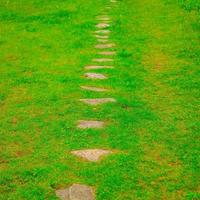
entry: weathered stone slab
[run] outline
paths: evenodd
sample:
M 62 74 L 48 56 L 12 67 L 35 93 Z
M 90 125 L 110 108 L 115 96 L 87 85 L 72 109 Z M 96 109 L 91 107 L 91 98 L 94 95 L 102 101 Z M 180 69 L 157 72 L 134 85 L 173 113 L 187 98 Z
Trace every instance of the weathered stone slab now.
M 85 73 L 85 77 L 89 79 L 107 79 L 107 77 L 105 75 L 97 73 Z
M 102 52 L 98 52 L 98 54 L 103 55 L 115 55 L 117 53 L 114 51 L 104 51 Z
M 100 160 L 102 156 L 104 156 L 112 153 L 112 151 L 101 149 L 85 149 L 87 150 L 82 150 L 72 151 L 72 155 L 73 154 L 80 157 L 92 162 L 96 162 Z
M 75 184 L 73 185 L 69 188 L 70 200 L 95 200 L 94 194 L 92 188 L 85 185 Z
M 81 99 L 79 100 L 87 104 L 92 105 L 96 105 L 108 103 L 115 102 L 117 101 L 113 98 L 97 98 L 93 99 Z
M 112 48 L 116 45 L 114 44 L 99 44 L 95 46 L 95 47 L 99 49 Z
M 81 86 L 82 89 L 91 91 L 100 92 L 104 92 L 108 91 L 108 90 L 104 88 L 100 88 L 87 86 Z
M 90 120 L 91 121 L 85 120 L 79 120 L 78 123 L 77 127 L 81 129 L 92 129 L 90 128 L 96 129 L 100 129 L 104 127 L 104 122 L 100 121 L 96 121 L 92 120 L 94 121 Z
M 106 28 L 110 26 L 108 23 L 100 23 L 95 26 L 98 28 Z
M 86 70 L 97 69 L 112 69 L 115 67 L 111 66 L 86 66 L 85 68 Z
M 73 184 L 73 185 L 66 189 L 58 190 L 56 192 L 57 197 L 58 197 L 62 200 L 95 200 L 95 196 L 93 191 L 91 187 L 85 185 L 77 184 Z
M 96 58 L 91 61 L 95 62 L 113 62 L 114 60 L 110 58 Z

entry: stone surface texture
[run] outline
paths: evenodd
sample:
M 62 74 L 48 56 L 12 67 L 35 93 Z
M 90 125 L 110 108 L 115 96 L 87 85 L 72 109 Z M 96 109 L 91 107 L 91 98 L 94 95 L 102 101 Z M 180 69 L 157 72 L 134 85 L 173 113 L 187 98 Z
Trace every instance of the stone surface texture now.
M 107 79 L 107 77 L 105 75 L 97 73 L 85 73 L 85 77 L 89 79 Z M 93 67 L 93 69 L 94 69 L 94 68 Z
M 113 98 L 98 98 L 94 99 L 81 99 L 79 100 L 87 104 L 92 105 L 97 105 L 106 103 L 110 103 L 113 102 L 113 103 L 117 101 Z
M 99 160 L 102 156 L 107 155 L 112 153 L 112 151 L 101 149 L 85 149 L 87 150 L 82 150 L 72 151 L 72 155 L 73 154 L 80 157 L 85 159 L 89 161 L 95 162 L 99 161 Z
M 89 129 L 90 128 L 99 129 L 103 128 L 105 123 L 102 121 L 93 121 L 89 120 L 91 121 L 85 120 L 79 120 L 78 123 L 77 127 L 81 129 Z
M 114 60 L 110 58 L 96 58 L 91 61 L 98 62 L 113 62 Z
M 91 187 L 85 185 L 79 184 L 73 184 L 73 185 L 66 189 L 57 190 L 56 193 L 57 197 L 58 197 L 62 200 L 95 200 L 95 196 L 93 191 Z

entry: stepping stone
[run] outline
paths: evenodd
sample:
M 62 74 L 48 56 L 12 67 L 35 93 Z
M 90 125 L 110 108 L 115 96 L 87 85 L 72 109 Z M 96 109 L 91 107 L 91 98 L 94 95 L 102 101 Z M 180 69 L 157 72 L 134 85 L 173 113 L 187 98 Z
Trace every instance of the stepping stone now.
M 107 58 L 97 58 L 92 60 L 94 62 L 113 62 L 113 59 Z
M 100 23 L 95 26 L 98 28 L 106 28 L 110 26 L 109 24 L 105 23 Z
M 97 105 L 107 103 L 115 102 L 117 101 L 113 98 L 98 98 L 94 99 L 81 99 L 79 100 L 87 104 L 92 105 Z
M 104 55 L 115 55 L 117 53 L 114 51 L 103 51 L 105 52 L 100 52 L 97 54 Z
M 82 150 L 72 151 L 71 153 L 77 156 L 85 159 L 89 161 L 95 162 L 99 161 L 99 160 L 102 156 L 107 155 L 113 153 L 112 151 L 100 149 L 85 149 L 87 150 Z
M 115 67 L 111 66 L 86 66 L 85 68 L 86 70 L 95 69 L 112 69 Z
M 107 48 L 111 48 L 115 46 L 114 44 L 99 44 L 95 46 L 96 48 L 101 49 Z
M 108 39 L 110 37 L 106 35 L 95 35 L 96 38 L 104 39 Z
M 107 77 L 105 75 L 97 73 L 85 73 L 85 77 L 89 79 L 107 79 Z
M 110 30 L 98 30 L 94 32 L 96 33 L 105 34 L 109 34 L 110 32 Z
M 73 185 L 66 189 L 61 189 L 56 191 L 56 193 L 57 197 L 61 199 L 62 200 L 95 200 L 95 196 L 93 191 L 91 187 L 85 185 L 77 184 L 73 184 Z
M 94 87 L 86 86 L 81 86 L 81 88 L 86 90 L 100 92 L 104 92 L 109 91 L 107 89 Z
M 90 128 L 95 129 L 99 129 L 103 128 L 105 123 L 101 121 L 91 121 L 79 120 L 78 123 L 77 127 L 81 129 L 92 129 Z
M 96 40 L 100 43 L 108 43 L 108 40 L 106 39 L 98 39 Z

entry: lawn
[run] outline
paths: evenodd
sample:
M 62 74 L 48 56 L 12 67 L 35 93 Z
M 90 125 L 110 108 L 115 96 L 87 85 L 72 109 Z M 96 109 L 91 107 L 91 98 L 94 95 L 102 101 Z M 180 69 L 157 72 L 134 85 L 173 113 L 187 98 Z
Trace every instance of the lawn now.
M 199 101 L 200 95 L 199 71 L 200 59 L 200 0 L 118 0 L 114 4 L 108 0 L 0 0 L 0 136 L 1 148 L 0 181 L 0 199 L 7 200 L 54 200 L 58 199 L 55 193 L 57 189 L 66 188 L 74 183 L 89 185 L 95 190 L 97 200 L 195 200 L 200 199 L 199 174 L 199 164 L 200 147 L 199 143 L 200 123 Z M 93 64 L 92 59 L 99 57 L 98 50 L 94 48 L 97 42 L 94 36 L 95 26 L 98 22 L 96 17 L 105 12 L 106 6 L 111 6 L 107 13 L 111 18 L 111 29 L 110 42 L 116 44 L 114 59 L 114 69 L 100 69 L 91 71 L 106 74 L 109 79 L 91 81 L 84 77 L 84 67 Z M 95 163 L 86 161 L 71 154 L 72 150 L 96 148 L 110 149 L 116 152 Z M 87 129 L 81 130 L 77 128 L 77 121 L 83 119 L 87 120 L 92 119 L 106 121 L 105 129 L 99 130 Z M 118 102 L 94 106 L 89 106 L 78 100 L 85 98 L 97 98 L 114 97 Z M 83 90 L 80 87 L 85 85 L 108 88 L 109 92 L 94 92 Z

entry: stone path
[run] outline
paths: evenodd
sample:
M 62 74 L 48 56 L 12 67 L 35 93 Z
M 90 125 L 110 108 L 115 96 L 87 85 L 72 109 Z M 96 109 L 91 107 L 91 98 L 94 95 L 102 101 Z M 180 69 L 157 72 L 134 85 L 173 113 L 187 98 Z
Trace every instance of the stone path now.
M 109 5 L 104 8 L 105 13 L 95 17 L 98 22 L 96 25 L 96 30 L 93 35 L 96 39 L 98 43 L 95 47 L 96 51 L 99 56 L 97 58 L 93 58 L 92 61 L 94 63 L 102 63 L 102 65 L 95 64 L 86 66 L 83 68 L 90 71 L 88 73 L 84 73 L 84 78 L 88 79 L 88 82 L 92 80 L 94 84 L 96 80 L 103 81 L 109 78 L 105 75 L 100 73 L 95 73 L 90 70 L 105 69 L 114 69 L 114 66 L 107 65 L 103 65 L 103 63 L 114 62 L 114 58 L 113 58 L 116 53 L 113 49 L 115 46 L 115 44 L 109 41 L 111 30 L 109 29 L 112 21 L 107 12 L 113 7 Z M 78 184 L 74 184 L 65 189 L 60 189 L 56 191 L 56 196 L 62 200 L 95 200 L 95 194 L 94 190 L 90 187 L 85 185 Z M 98 149 L 94 147 L 93 149 L 82 149 L 70 151 L 73 155 L 84 159 L 89 162 L 95 162 L 99 161 L 100 163 L 102 157 L 107 156 L 114 153 L 114 151 L 102 149 Z M 80 130 L 85 131 L 88 129 L 96 129 L 101 132 L 101 130 L 105 128 L 105 122 L 100 120 L 92 119 L 88 120 L 77 120 L 77 128 Z M 94 106 L 99 105 L 110 103 L 115 103 L 116 99 L 109 97 L 105 97 L 101 98 L 84 98 L 79 100 L 86 104 Z M 109 90 L 104 88 L 92 86 L 81 86 L 80 85 L 81 89 L 93 92 L 105 92 L 109 93 Z M 111 4 L 116 3 L 116 0 L 110 0 Z

